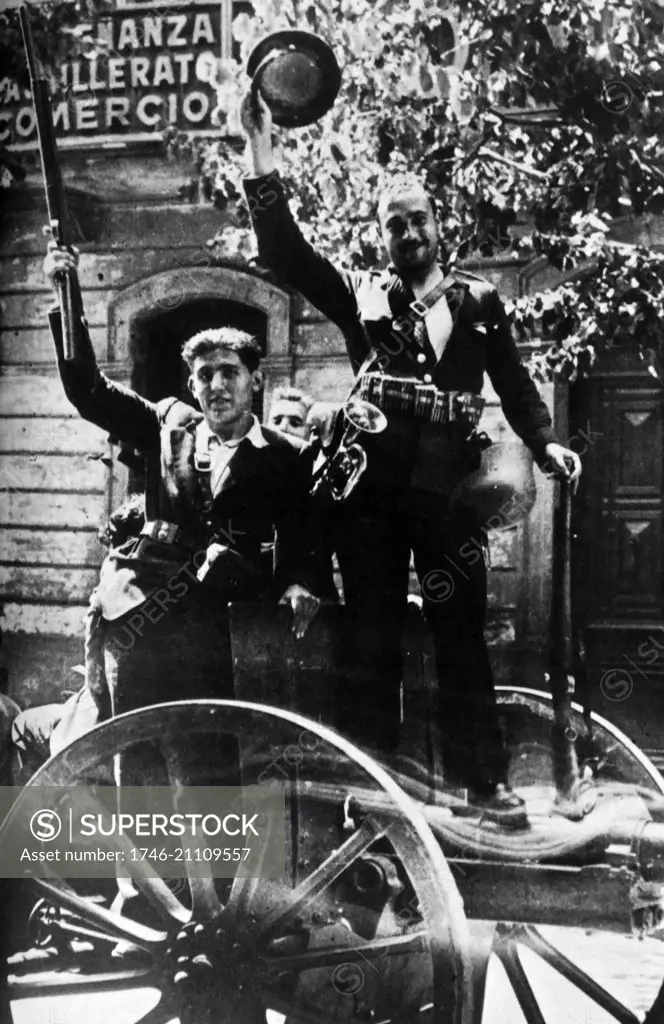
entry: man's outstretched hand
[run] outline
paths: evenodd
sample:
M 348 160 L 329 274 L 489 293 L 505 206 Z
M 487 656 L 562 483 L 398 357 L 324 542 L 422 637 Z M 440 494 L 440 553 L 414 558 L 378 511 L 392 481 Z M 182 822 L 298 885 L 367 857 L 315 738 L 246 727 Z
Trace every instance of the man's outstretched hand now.
M 58 295 L 58 286 L 67 274 L 76 275 L 79 259 L 78 250 L 59 246 L 54 242 L 49 242 L 48 251 L 43 266 L 44 273 L 54 292 Z
M 297 639 L 301 639 L 306 632 L 311 622 L 317 613 L 320 606 L 320 600 L 313 595 L 304 587 L 300 584 L 291 584 L 284 593 L 279 604 L 290 606 L 293 612 L 293 630 Z
M 259 88 L 253 86 L 243 99 L 240 110 L 240 119 L 242 127 L 250 143 L 253 175 L 259 177 L 273 173 L 275 169 L 272 140 L 273 123 L 271 110 L 261 95 Z
M 544 473 L 549 470 L 558 476 L 564 477 L 574 482 L 580 477 L 582 469 L 580 457 L 576 452 L 557 443 L 548 443 L 545 449 L 546 461 L 543 467 Z

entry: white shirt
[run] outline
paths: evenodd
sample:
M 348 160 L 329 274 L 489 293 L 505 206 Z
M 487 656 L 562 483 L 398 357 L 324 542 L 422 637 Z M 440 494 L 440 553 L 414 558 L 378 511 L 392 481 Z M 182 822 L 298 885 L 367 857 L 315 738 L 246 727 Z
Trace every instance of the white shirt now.
M 453 323 L 446 297 L 444 293 L 437 302 L 430 308 L 425 317 L 425 321 L 430 342 L 436 356 L 436 362 L 440 361 L 452 331 Z M 442 273 L 432 281 L 431 276 L 424 285 L 417 284 L 412 287 L 416 298 L 422 298 L 435 288 L 439 281 L 443 279 Z
M 251 424 L 246 433 L 240 437 L 224 440 L 218 437 L 211 429 L 205 420 L 200 421 L 196 428 L 196 454 L 210 457 L 210 480 L 211 492 L 213 496 L 217 494 L 230 471 L 230 463 L 241 441 L 248 440 L 257 449 L 268 447 L 268 442 L 263 434 L 260 424 L 256 416 L 252 415 Z

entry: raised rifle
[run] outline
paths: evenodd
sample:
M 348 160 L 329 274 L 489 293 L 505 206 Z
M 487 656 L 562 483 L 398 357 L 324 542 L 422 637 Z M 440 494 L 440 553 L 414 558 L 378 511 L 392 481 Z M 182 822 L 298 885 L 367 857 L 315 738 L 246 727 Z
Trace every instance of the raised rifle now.
M 39 146 L 44 180 L 49 232 L 53 240 L 60 246 L 70 245 L 71 241 L 67 236 L 66 199 L 59 164 L 48 81 L 43 68 L 36 55 L 27 5 L 20 5 L 19 15 L 29 73 L 31 90 L 35 112 Z M 63 274 L 57 282 L 62 323 L 64 359 L 72 359 L 73 353 L 75 302 L 74 283 L 69 274 Z

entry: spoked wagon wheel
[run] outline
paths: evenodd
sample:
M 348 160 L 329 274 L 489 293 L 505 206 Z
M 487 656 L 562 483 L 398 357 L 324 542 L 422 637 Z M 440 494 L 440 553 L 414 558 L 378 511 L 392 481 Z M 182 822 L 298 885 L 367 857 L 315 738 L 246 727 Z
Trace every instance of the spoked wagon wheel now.
M 470 921 L 473 935 L 473 975 L 476 989 L 474 1024 L 488 1024 L 498 1019 L 510 1024 L 648 1024 L 664 1023 L 664 984 L 659 988 L 664 972 L 664 943 L 652 937 L 641 942 L 634 936 L 575 928 L 574 911 L 570 912 L 570 928 L 539 927 L 523 923 L 495 923 Z M 510 783 L 526 795 L 537 790 L 553 790 L 551 743 L 552 705 L 551 694 L 528 688 L 499 687 L 497 692 L 501 715 L 511 755 Z M 585 738 L 582 707 L 572 705 L 572 726 L 580 740 L 577 746 L 580 762 L 587 758 L 598 783 L 620 793 L 631 787 L 643 802 L 644 817 L 650 810 L 660 821 L 664 805 L 664 780 L 654 765 L 621 731 L 599 715 L 592 714 L 592 746 Z M 598 878 L 590 901 L 608 898 Z
M 475 1024 L 486 1024 L 499 1019 L 505 1024 L 655 1024 L 664 1022 L 664 982 L 658 991 L 654 976 L 661 978 L 664 971 L 664 949 L 661 943 L 651 938 L 643 943 L 614 934 L 589 933 L 558 928 L 539 928 L 524 924 L 470 922 L 474 937 Z M 648 963 L 650 978 L 646 981 L 641 977 L 644 963 Z
M 169 785 L 204 784 L 199 772 L 205 764 L 208 784 L 279 784 L 286 789 L 286 880 L 189 877 L 182 893 L 155 873 L 133 881 L 133 895 L 121 899 L 116 880 L 106 881 L 104 899 L 77 881 L 29 878 L 19 884 L 35 888 L 48 909 L 47 928 L 88 940 L 85 955 L 55 949 L 35 967 L 30 960 L 10 959 L 8 985 L 11 1001 L 49 995 L 51 1008 L 58 993 L 77 991 L 90 995 L 140 987 L 160 989 L 161 1001 L 142 1021 L 157 1024 L 178 1020 L 183 1024 L 333 1024 L 350 1019 L 397 1024 L 468 1024 L 472 1021 L 469 936 L 458 891 L 442 853 L 420 810 L 375 762 L 341 737 L 297 715 L 271 707 L 231 701 L 198 701 L 160 705 L 123 715 L 94 729 L 48 762 L 31 780 L 30 786 L 68 786 L 91 778 L 117 754 L 137 757 L 136 743 L 159 752 Z M 105 1021 L 103 1004 L 86 1018 Z M 205 748 L 205 762 L 193 753 Z

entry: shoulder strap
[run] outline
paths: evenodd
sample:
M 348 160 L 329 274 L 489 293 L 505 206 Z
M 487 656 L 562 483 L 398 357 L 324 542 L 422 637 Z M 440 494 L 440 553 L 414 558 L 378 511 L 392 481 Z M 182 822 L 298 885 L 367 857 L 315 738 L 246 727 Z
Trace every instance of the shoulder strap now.
M 422 297 L 418 299 L 417 298 L 410 304 L 410 308 L 420 317 L 424 317 L 429 310 L 436 304 L 447 290 L 452 280 L 451 276 L 449 275 L 441 280 L 437 285 Z
M 201 421 L 197 425 L 195 429 L 194 446 L 194 464 L 199 491 L 204 509 L 211 506 L 212 499 L 211 482 L 211 459 L 209 450 L 204 450 L 201 442 L 202 432 L 200 428 Z

